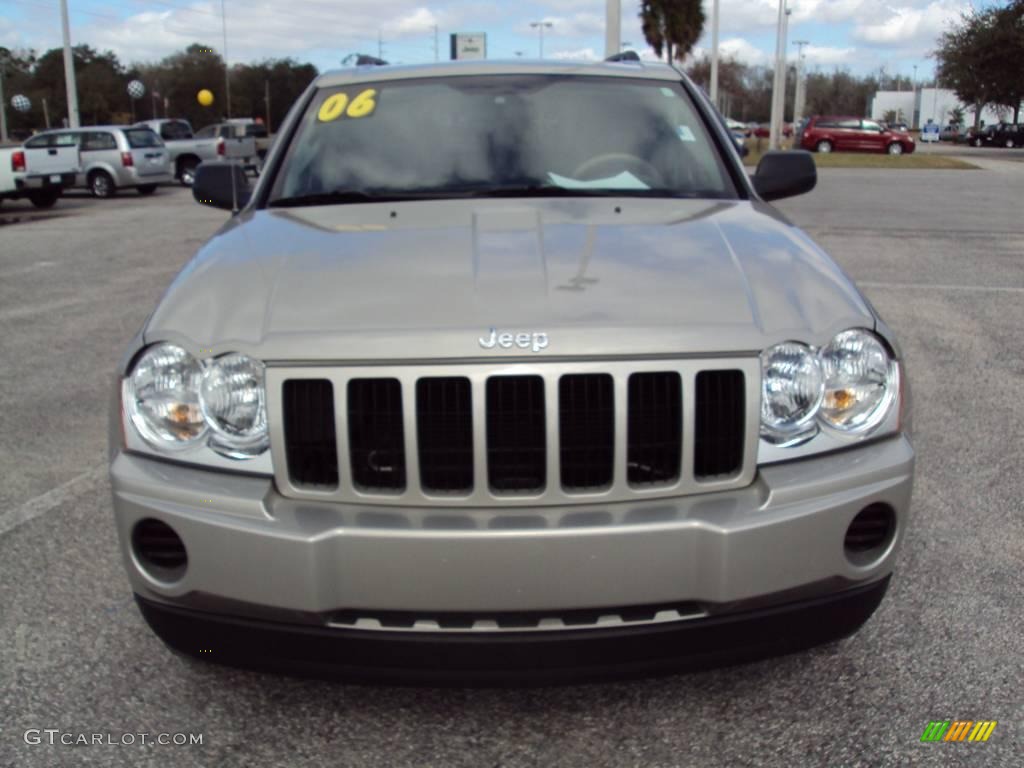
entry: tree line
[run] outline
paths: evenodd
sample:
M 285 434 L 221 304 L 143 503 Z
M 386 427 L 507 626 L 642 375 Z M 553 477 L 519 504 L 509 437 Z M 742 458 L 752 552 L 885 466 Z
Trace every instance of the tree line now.
M 975 108 L 976 129 L 983 107 L 1004 108 L 1013 114 L 1012 123 L 1019 123 L 1021 102 L 1024 98 L 1024 0 L 1015 0 L 1005 6 L 965 10 L 955 25 L 940 37 L 935 55 L 938 62 L 938 75 L 940 83 L 954 91 L 962 102 Z
M 124 65 L 112 51 L 99 52 L 87 44 L 73 47 L 80 117 L 82 125 L 124 124 L 154 117 L 187 118 L 196 129 L 221 120 L 227 113 L 226 82 L 224 60 L 211 46 L 196 43 L 157 62 Z M 35 51 L 12 51 L 0 47 L 0 65 L 3 71 L 9 130 L 15 135 L 63 125 L 68 115 L 64 74 L 63 49 L 55 48 L 38 55 Z M 285 58 L 230 66 L 231 116 L 269 119 L 272 129 L 280 123 L 293 102 L 319 73 L 314 65 Z M 11 97 L 18 94 L 28 97 L 32 106 L 24 113 L 9 107 Z M 142 82 L 146 90 L 144 97 L 132 100 L 128 92 L 128 83 L 134 80 Z M 214 103 L 207 108 L 198 103 L 197 94 L 203 88 L 214 93 Z

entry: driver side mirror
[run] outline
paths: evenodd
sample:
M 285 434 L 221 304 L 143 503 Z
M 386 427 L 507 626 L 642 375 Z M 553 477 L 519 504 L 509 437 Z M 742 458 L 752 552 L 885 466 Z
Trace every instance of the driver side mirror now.
M 815 161 L 809 152 L 800 150 L 770 151 L 761 158 L 752 181 L 756 192 L 765 202 L 800 195 L 813 190 L 816 185 L 817 177 Z
M 236 212 L 245 206 L 249 201 L 252 191 L 244 169 L 239 163 L 215 161 L 201 163 L 196 169 L 192 191 L 194 199 L 202 204 Z

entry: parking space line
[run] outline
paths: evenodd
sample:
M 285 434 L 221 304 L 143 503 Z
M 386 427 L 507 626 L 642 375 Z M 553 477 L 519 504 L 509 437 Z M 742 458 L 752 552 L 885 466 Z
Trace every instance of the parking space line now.
M 0 535 L 5 534 L 26 522 L 43 515 L 55 509 L 65 502 L 78 496 L 90 488 L 105 476 L 108 466 L 104 463 L 87 471 L 7 512 L 0 514 Z
M 1024 293 L 1024 287 L 1004 286 L 981 286 L 942 284 L 877 282 L 857 280 L 857 285 L 862 287 L 871 288 L 916 289 L 922 289 L 946 291 L 975 292 L 1011 293 Z

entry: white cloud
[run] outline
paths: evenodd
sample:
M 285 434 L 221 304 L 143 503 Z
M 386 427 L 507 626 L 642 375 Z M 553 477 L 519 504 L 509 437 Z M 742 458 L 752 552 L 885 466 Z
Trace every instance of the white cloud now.
M 889 9 L 891 15 L 878 21 L 870 23 L 859 22 L 853 29 L 853 38 L 869 43 L 879 45 L 905 45 L 909 43 L 925 43 L 932 44 L 945 29 L 949 22 L 957 18 L 964 6 L 962 3 L 939 0 L 920 8 L 910 7 L 898 7 Z

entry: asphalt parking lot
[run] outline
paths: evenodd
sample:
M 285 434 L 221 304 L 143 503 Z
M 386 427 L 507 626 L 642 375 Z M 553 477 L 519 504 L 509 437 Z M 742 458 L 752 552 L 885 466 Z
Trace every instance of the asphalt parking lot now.
M 40 219 L 0 228 L 0 653 L 0 765 L 347 766 L 787 766 L 1024 765 L 1024 576 L 1024 473 L 1020 470 L 1024 421 L 1024 270 L 1024 165 L 987 159 L 983 170 L 888 172 L 826 169 L 815 193 L 779 205 L 855 278 L 902 341 L 913 387 L 918 463 L 912 529 L 887 599 L 856 637 L 809 652 L 741 667 L 650 680 L 533 690 L 451 690 L 352 687 L 257 674 L 184 661 L 170 654 L 145 625 L 133 605 L 115 541 L 105 474 L 106 418 L 114 363 L 171 278 L 226 215 L 194 204 L 186 191 L 169 187 L 146 199 L 128 192 L 109 202 L 74 196 Z M 202 733 L 202 746 L 27 745 L 27 728 L 80 733 Z M 927 722 L 938 719 L 998 720 L 988 744 L 920 743 Z

